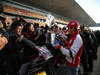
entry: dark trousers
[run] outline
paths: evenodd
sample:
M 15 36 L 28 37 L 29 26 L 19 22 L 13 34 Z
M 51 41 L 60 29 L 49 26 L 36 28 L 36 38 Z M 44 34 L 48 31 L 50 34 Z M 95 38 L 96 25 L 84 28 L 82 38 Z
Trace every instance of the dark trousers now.
M 90 73 L 93 72 L 93 58 L 92 54 L 89 54 L 88 59 L 88 69 Z
M 81 63 L 83 70 L 83 75 L 90 75 L 91 72 L 93 72 L 93 57 L 92 53 L 87 52 L 89 53 L 85 54 L 84 53 L 81 57 Z
M 89 75 L 88 70 L 88 56 L 85 50 L 84 50 L 81 57 L 81 65 L 83 69 L 83 74 L 82 74 L 80 69 L 80 75 Z

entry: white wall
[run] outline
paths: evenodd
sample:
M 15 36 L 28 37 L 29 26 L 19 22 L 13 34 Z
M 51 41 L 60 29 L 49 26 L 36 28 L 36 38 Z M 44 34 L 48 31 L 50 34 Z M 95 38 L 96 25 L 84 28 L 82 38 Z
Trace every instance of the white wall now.
M 100 27 L 88 27 L 94 31 L 96 30 L 100 30 Z

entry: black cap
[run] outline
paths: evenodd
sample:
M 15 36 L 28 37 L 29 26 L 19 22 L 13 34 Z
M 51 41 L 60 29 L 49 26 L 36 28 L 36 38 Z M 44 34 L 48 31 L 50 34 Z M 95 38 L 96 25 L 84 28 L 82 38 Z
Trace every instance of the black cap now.
M 16 29 L 17 26 L 22 26 L 21 22 L 19 21 L 14 21 L 11 25 L 11 29 Z

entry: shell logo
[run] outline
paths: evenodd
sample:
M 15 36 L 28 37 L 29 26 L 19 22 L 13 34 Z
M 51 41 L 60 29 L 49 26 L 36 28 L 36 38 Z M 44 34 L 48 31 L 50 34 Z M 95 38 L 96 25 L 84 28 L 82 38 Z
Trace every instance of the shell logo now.
M 45 71 L 41 71 L 43 72 L 40 72 L 34 75 L 47 75 Z

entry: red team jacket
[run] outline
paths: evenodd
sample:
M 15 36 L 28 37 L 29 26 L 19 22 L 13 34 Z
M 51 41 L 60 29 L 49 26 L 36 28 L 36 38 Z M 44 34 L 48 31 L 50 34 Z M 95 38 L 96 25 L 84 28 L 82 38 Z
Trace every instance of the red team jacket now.
M 67 63 L 66 61 L 67 65 L 71 66 L 76 67 L 80 65 L 80 57 L 82 53 L 83 47 L 83 42 L 81 37 L 79 33 L 77 32 L 76 32 L 72 35 L 71 36 L 69 40 L 69 41 L 66 42 L 65 40 L 65 43 L 66 47 L 65 49 L 62 45 L 60 49 L 62 53 L 63 54 L 66 56 Z M 72 54 L 72 56 L 70 55 Z M 71 54 L 70 53 L 71 51 Z

